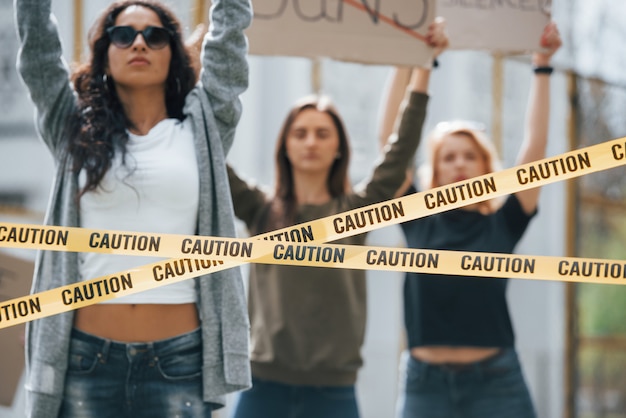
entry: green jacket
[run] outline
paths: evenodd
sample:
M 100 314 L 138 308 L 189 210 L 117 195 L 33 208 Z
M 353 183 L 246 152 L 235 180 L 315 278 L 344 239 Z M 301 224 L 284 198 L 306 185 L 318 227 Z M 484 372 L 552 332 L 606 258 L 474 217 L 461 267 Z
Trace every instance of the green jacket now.
M 280 265 L 250 264 L 249 309 L 251 322 L 252 362 L 253 377 L 294 385 L 337 386 L 354 385 L 362 361 L 360 350 L 364 340 L 366 321 L 366 292 L 365 271 L 359 270 Z M 412 161 L 420 139 L 428 98 L 425 94 L 412 93 L 403 113 L 397 135 L 393 136 L 369 178 L 355 188 L 354 192 L 336 197 L 322 205 L 300 205 L 297 209 L 297 223 L 321 218 L 393 198 L 405 179 L 407 169 Z M 229 176 L 236 215 L 245 222 L 251 234 L 255 235 L 266 231 L 266 223 L 272 199 L 260 189 L 248 184 L 229 168 Z M 336 243 L 359 245 L 365 244 L 365 233 L 340 240 Z

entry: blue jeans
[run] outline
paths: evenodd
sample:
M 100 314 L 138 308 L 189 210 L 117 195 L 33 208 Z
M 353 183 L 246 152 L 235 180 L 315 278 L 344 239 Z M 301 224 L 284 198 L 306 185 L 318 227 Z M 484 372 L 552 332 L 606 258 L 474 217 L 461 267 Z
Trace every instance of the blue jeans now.
M 354 386 L 310 386 L 290 385 L 253 378 L 253 385 L 251 389 L 239 394 L 232 417 L 237 418 L 358 418 L 359 415 Z
M 501 353 L 486 360 L 461 367 L 457 366 L 435 365 L 424 363 L 405 353 L 403 357 L 403 370 L 397 408 L 397 418 L 535 418 L 536 415 L 515 349 L 504 349 Z
M 200 329 L 168 339 L 147 343 L 123 343 L 100 338 L 74 329 L 70 340 L 69 361 L 60 418 L 153 418 L 157 417 L 172 418 L 209 418 L 214 405 L 202 401 L 202 339 Z

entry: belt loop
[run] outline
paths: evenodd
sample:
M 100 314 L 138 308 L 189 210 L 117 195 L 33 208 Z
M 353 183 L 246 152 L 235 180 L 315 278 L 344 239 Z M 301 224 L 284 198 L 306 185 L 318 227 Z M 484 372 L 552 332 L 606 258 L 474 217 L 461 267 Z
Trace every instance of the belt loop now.
M 155 346 L 153 342 L 148 342 L 147 344 L 146 342 L 147 353 L 147 357 L 151 359 L 157 358 L 158 356 L 157 352 L 156 351 Z
M 484 380 L 485 372 L 485 363 L 483 362 L 479 362 L 474 367 L 477 379 L 479 382 L 483 382 L 485 379 Z
M 111 340 L 107 339 L 103 339 L 103 343 L 101 347 L 100 351 L 98 354 L 99 362 L 104 364 L 107 361 L 110 350 L 111 342 Z
M 428 363 L 415 358 L 414 359 L 418 368 L 418 374 L 419 382 L 423 383 L 427 381 L 429 373 L 433 372 L 432 371 L 432 367 L 433 366 Z

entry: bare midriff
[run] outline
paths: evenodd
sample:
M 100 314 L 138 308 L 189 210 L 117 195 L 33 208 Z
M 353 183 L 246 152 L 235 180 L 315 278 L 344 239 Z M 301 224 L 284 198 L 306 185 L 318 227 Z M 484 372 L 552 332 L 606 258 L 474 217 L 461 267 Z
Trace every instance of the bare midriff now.
M 124 342 L 147 342 L 165 339 L 193 331 L 199 327 L 198 311 L 194 302 L 184 304 L 98 304 L 79 309 L 75 315 L 74 326 L 80 330 L 104 338 Z
M 423 362 L 433 364 L 467 364 L 481 361 L 494 356 L 500 352 L 500 348 L 455 347 L 437 346 L 430 346 L 426 347 L 415 347 L 411 349 L 411 355 L 415 358 Z

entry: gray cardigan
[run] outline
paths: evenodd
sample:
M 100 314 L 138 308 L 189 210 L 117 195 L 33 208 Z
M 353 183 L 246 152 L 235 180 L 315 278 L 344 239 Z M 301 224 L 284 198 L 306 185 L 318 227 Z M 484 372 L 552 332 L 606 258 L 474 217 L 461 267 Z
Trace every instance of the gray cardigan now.
M 234 217 L 224 157 L 232 144 L 236 127 L 241 115 L 240 94 L 246 90 L 248 81 L 247 41 L 243 31 L 251 23 L 252 13 L 249 0 L 214 0 L 211 12 L 211 24 L 203 44 L 202 72 L 200 81 L 187 97 L 184 112 L 193 125 L 200 180 L 200 195 L 198 229 L 200 235 L 235 236 Z M 50 0 L 15 0 L 14 4 L 21 47 L 18 59 L 18 69 L 36 107 L 37 131 L 54 156 L 56 171 L 45 221 L 47 225 L 79 226 L 79 212 L 74 200 L 78 187 L 77 176 L 70 171 L 71 159 L 66 153 L 64 129 L 68 117 L 76 108 L 76 97 L 69 79 L 68 67 L 63 59 L 56 21 L 51 14 Z M 223 406 L 225 401 L 225 394 L 250 387 L 249 352 L 249 327 L 245 297 L 240 269 L 233 268 L 194 279 L 199 296 L 198 309 L 202 324 L 204 400 Z M 28 417 L 57 417 L 63 394 L 71 329 L 73 324 L 73 311 L 33 321 L 27 325 L 26 340 L 27 375 L 26 380 Z M 75 282 L 78 276 L 78 254 L 66 252 L 40 251 L 36 260 L 32 292 L 39 292 Z

